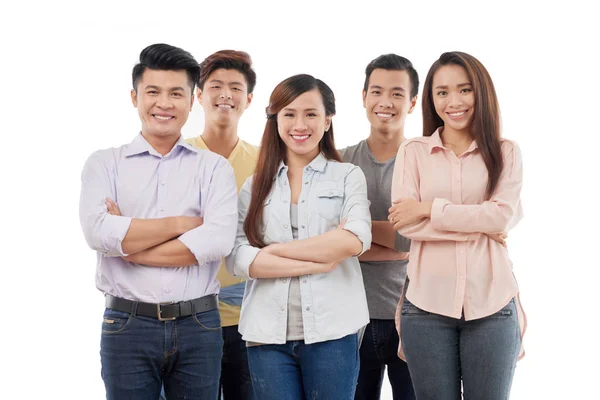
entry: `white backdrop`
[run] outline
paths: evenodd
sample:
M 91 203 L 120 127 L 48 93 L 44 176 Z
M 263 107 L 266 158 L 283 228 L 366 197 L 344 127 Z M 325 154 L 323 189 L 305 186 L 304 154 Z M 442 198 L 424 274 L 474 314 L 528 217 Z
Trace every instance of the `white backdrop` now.
M 99 348 L 103 296 L 94 287 L 95 255 L 85 244 L 78 219 L 79 175 L 85 160 L 92 151 L 129 142 L 139 130 L 138 116 L 130 101 L 131 71 L 142 48 L 158 41 L 188 49 L 199 60 L 218 49 L 230 48 L 250 52 L 258 77 L 254 101 L 241 120 L 240 137 L 258 145 L 265 124 L 264 110 L 273 87 L 281 80 L 296 73 L 310 73 L 328 83 L 336 93 L 338 113 L 334 120 L 337 146 L 342 147 L 366 138 L 369 128 L 361 100 L 365 64 L 382 53 L 395 52 L 412 60 L 423 81 L 431 63 L 444 51 L 457 50 L 471 53 L 482 61 L 494 79 L 500 101 L 504 136 L 518 141 L 523 152 L 525 175 L 523 194 L 525 218 L 509 236 L 508 245 L 530 323 L 525 340 L 527 354 L 516 369 L 512 399 L 596 399 L 598 346 L 595 325 L 600 261 L 595 257 L 600 222 L 597 201 L 599 126 L 590 116 L 598 114 L 598 30 L 590 8 L 582 2 L 442 2 L 351 2 L 329 5 L 327 1 L 271 2 L 161 2 L 147 1 L 61 2 L 22 2 L 4 6 L 0 17 L 2 141 L 0 206 L 2 213 L 0 320 L 3 343 L 0 392 L 2 398 L 29 399 L 103 399 L 104 391 L 100 373 Z M 200 134 L 203 126 L 202 108 L 196 103 L 183 133 L 187 137 Z M 421 135 L 421 103 L 407 120 L 406 137 Z M 386 383 L 383 399 L 392 399 Z

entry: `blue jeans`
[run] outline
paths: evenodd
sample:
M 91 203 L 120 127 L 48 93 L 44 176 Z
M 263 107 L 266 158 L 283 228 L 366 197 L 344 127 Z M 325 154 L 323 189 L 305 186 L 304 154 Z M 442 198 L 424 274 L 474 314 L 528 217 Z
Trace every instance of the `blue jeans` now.
M 262 400 L 302 400 L 306 399 L 317 400 L 352 400 L 354 396 L 359 365 L 358 334 L 351 334 L 340 339 L 311 344 L 306 344 L 302 341 L 289 341 L 285 344 L 277 345 L 264 345 L 248 347 L 248 358 L 253 385 L 256 398 Z
M 387 320 L 371 319 L 366 328 L 360 350 L 360 369 L 356 391 L 355 400 L 378 400 L 380 397 L 385 368 L 387 365 L 387 373 L 391 386 L 394 400 L 415 400 L 415 395 L 408 367 L 406 363 L 397 356 L 399 340 L 394 320 Z
M 427 312 L 416 307 L 405 298 L 402 306 L 401 317 L 401 331 L 403 347 L 418 400 L 461 400 L 461 381 L 465 400 L 505 400 L 509 398 L 512 380 L 520 346 L 520 334 L 514 299 L 497 313 L 477 320 L 465 321 L 463 316 L 461 320 Z
M 246 344 L 238 330 L 238 326 L 222 327 L 223 341 L 224 339 L 223 356 L 221 366 L 221 392 L 223 400 L 253 400 L 254 396 L 248 363 Z
M 223 340 L 221 334 L 220 317 L 217 309 L 170 321 L 161 321 L 157 319 L 106 309 L 102 326 L 101 349 L 102 376 L 105 384 L 107 399 L 112 400 L 128 399 L 135 400 L 158 399 L 163 383 L 166 395 L 169 400 L 187 399 L 217 399 L 218 393 Z

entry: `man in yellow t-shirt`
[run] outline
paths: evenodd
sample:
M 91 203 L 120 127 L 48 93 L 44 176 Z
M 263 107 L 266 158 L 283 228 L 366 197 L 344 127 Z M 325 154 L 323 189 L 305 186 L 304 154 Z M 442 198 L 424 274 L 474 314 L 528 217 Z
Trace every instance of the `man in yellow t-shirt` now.
M 186 141 L 200 149 L 206 149 L 221 155 L 229 161 L 234 171 L 238 192 L 247 178 L 254 173 L 258 155 L 258 148 L 240 139 L 237 134 L 239 119 L 251 103 L 257 74 L 252 69 L 250 56 L 244 52 L 229 50 L 221 50 L 209 56 L 200 64 L 201 72 L 197 92 L 197 99 L 204 109 L 205 123 L 202 135 Z M 238 331 L 238 326 L 245 282 L 229 274 L 222 261 L 217 277 L 221 285 L 221 291 L 219 295 L 219 305 L 224 343 L 221 376 L 221 395 L 224 400 L 247 400 L 254 399 L 246 352 L 246 345 Z

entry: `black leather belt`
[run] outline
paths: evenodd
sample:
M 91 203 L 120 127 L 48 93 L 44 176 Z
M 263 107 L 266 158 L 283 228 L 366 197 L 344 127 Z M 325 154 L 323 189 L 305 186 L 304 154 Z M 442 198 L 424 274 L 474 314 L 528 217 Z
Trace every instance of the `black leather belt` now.
M 105 304 L 107 308 L 127 313 L 156 318 L 161 321 L 175 320 L 176 318 L 188 316 L 198 313 L 216 309 L 218 306 L 218 295 L 209 295 L 192 300 L 173 303 L 159 303 L 161 304 L 137 302 L 112 296 L 107 294 Z

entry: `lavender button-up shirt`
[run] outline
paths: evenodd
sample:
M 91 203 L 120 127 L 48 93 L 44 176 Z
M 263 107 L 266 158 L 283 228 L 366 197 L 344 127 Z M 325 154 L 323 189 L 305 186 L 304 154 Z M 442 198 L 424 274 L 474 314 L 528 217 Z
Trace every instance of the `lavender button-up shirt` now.
M 101 291 L 118 297 L 152 303 L 188 300 L 219 292 L 219 285 L 216 276 L 222 257 L 227 256 L 233 248 L 237 224 L 237 190 L 232 166 L 222 157 L 209 151 L 194 148 L 181 138 L 167 155 L 161 156 L 140 134 L 129 144 L 120 147 L 97 151 L 90 156 L 83 169 L 80 205 L 80 219 L 86 240 L 90 247 L 97 252 L 96 286 Z M 145 266 L 124 261 L 121 244 L 128 231 L 132 218 L 149 219 L 173 216 L 200 216 L 204 218 L 203 225 L 180 236 L 179 240 L 193 253 L 197 260 L 197 264 L 178 268 Z M 112 199 L 118 204 L 123 216 L 108 215 L 105 203 L 106 196 Z

